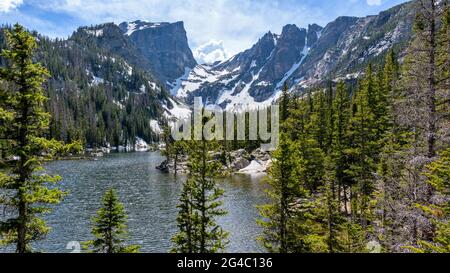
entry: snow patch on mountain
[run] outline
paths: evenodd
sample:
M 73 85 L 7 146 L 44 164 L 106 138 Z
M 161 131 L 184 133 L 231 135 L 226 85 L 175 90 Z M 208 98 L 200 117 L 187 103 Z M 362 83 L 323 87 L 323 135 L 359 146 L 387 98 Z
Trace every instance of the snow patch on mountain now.
M 166 111 L 164 114 L 166 118 L 171 119 L 175 118 L 179 120 L 187 118 L 191 115 L 191 111 L 189 107 L 172 99 L 168 98 L 169 101 L 172 106 L 172 108 L 166 105 L 163 105 L 163 107 Z
M 224 89 L 218 99 L 216 104 L 226 104 L 225 110 L 230 111 L 246 111 L 259 108 L 260 107 L 266 107 L 270 106 L 274 102 L 280 98 L 281 92 L 274 92 L 269 98 L 264 101 L 260 102 L 256 102 L 254 97 L 250 95 L 250 90 L 253 85 L 259 80 L 261 73 L 264 67 L 262 67 L 257 74 L 251 74 L 253 75 L 252 79 L 249 83 L 245 83 L 241 81 L 236 84 L 231 90 Z M 262 81 L 255 85 L 263 85 L 270 84 L 266 82 Z M 236 89 L 239 87 L 243 89 L 240 92 L 236 94 Z
M 188 96 L 188 94 L 199 89 L 202 84 L 216 82 L 223 76 L 228 73 L 225 71 L 216 71 L 212 70 L 210 66 L 202 65 L 197 65 L 194 69 L 185 68 L 185 74 L 181 77 L 176 80 L 171 86 L 171 93 L 172 95 L 180 98 L 184 98 Z
M 126 22 L 121 24 L 125 29 L 126 30 L 124 34 L 124 35 L 129 36 L 130 36 L 136 31 L 143 30 L 151 28 L 156 28 L 168 23 L 153 23 L 145 21 L 135 21 L 133 22 Z
M 174 96 L 178 96 L 179 90 L 181 89 L 183 81 L 186 81 L 189 77 L 190 73 L 192 69 L 187 67 L 185 68 L 185 72 L 180 78 L 176 79 L 174 83 L 167 83 L 171 88 L 170 93 Z
M 93 80 L 91 84 L 91 85 L 96 86 L 101 85 L 99 84 L 104 84 L 105 80 L 104 82 L 104 79 L 99 77 L 93 76 Z
M 219 98 L 217 102 L 217 104 L 221 104 L 225 102 L 227 103 L 227 110 L 234 108 L 239 105 L 242 104 L 244 105 L 249 104 L 254 104 L 255 102 L 254 98 L 250 95 L 249 90 L 253 83 L 259 79 L 259 76 L 261 72 L 261 69 L 257 74 L 253 76 L 252 80 L 248 83 L 243 83 L 241 82 L 235 85 L 235 87 L 231 90 L 224 90 L 224 91 Z M 237 94 L 235 94 L 235 91 L 238 86 L 241 86 L 244 85 L 244 88 Z
M 136 32 L 136 28 L 137 24 L 135 23 L 128 23 L 127 26 L 127 31 L 125 33 L 126 36 L 131 36 L 131 35 L 135 30 Z
M 157 120 L 150 120 L 150 127 L 154 133 L 161 134 L 163 132 Z

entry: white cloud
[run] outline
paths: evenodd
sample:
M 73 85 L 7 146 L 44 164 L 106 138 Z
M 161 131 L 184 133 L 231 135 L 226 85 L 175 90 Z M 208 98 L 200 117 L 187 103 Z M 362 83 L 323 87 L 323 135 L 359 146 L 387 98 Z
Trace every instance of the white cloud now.
M 367 4 L 371 6 L 378 6 L 382 4 L 382 0 L 367 0 Z
M 196 48 L 209 42 L 212 37 L 218 37 L 226 44 L 229 54 L 233 55 L 251 46 L 266 32 L 270 30 L 278 34 L 284 25 L 290 23 L 295 23 L 300 26 L 305 26 L 309 23 L 315 22 L 324 25 L 328 20 L 321 9 L 304 6 L 297 6 L 293 8 L 280 7 L 278 2 L 270 1 L 260 1 L 256 4 L 252 1 L 220 0 L 209 1 L 189 0 L 130 0 L 126 1 L 88 0 L 52 0 L 46 1 L 30 0 L 36 6 L 43 10 L 66 13 L 81 20 L 82 24 L 93 24 L 111 21 L 118 23 L 122 21 L 130 21 L 139 19 L 154 22 L 164 22 L 184 21 L 191 47 Z
M 14 9 L 15 9 L 23 3 L 23 0 L 0 0 L 0 12 L 8 12 Z
M 361 16 L 375 13 L 381 8 L 376 5 L 388 3 L 396 4 L 407 0 L 351 0 L 347 2 L 340 0 L 316 1 L 281 0 L 208 0 L 126 0 L 26 0 L 28 9 L 22 13 L 20 9 L 13 9 L 25 0 L 1 0 L 1 10 L 12 9 L 0 17 L 0 23 L 14 23 L 18 21 L 31 28 L 53 37 L 68 37 L 78 26 L 97 24 L 108 22 L 120 23 L 124 21 L 143 20 L 154 22 L 167 22 L 184 21 L 190 46 L 195 49 L 210 42 L 212 38 L 221 39 L 226 47 L 226 53 L 230 56 L 250 47 L 265 33 L 269 31 L 280 33 L 283 25 L 295 23 L 298 27 L 305 27 L 309 24 L 314 23 L 324 26 L 338 16 L 342 15 Z M 220 58 L 220 50 L 211 55 Z
M 194 50 L 193 51 L 194 56 L 199 64 L 212 64 L 218 61 L 223 61 L 229 58 L 229 55 L 226 50 L 222 41 L 221 41 L 212 40 L 207 43 L 200 46 Z

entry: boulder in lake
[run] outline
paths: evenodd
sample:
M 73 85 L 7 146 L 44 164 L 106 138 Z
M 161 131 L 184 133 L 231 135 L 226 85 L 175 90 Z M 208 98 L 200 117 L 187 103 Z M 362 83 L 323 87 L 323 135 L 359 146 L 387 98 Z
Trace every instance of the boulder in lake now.
M 160 164 L 160 165 L 156 167 L 156 169 L 164 173 L 169 173 L 169 165 L 167 160 L 166 160 L 164 161 Z

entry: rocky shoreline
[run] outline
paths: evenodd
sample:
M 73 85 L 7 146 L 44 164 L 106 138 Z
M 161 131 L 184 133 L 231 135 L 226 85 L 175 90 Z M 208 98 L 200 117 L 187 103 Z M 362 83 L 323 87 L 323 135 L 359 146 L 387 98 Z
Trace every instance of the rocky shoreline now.
M 227 153 L 227 162 L 223 163 L 221 172 L 225 174 L 237 173 L 250 174 L 266 174 L 272 162 L 271 156 L 269 152 L 264 152 L 259 148 L 250 153 L 243 149 L 238 150 Z M 160 165 L 155 168 L 165 173 L 175 173 L 175 160 L 176 162 L 176 173 L 188 173 L 188 156 L 182 155 L 177 158 L 177 160 L 173 159 L 163 161 Z M 213 153 L 212 156 L 215 160 L 219 160 L 224 156 L 220 153 Z

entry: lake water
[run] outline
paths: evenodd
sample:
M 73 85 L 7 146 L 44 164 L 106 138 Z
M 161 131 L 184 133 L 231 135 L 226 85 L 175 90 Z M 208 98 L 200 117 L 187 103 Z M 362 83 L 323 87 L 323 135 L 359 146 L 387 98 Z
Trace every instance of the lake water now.
M 163 174 L 154 168 L 165 159 L 157 152 L 150 153 L 132 153 L 112 154 L 98 160 L 57 161 L 47 164 L 47 172 L 61 175 L 63 179 L 60 188 L 69 191 L 69 195 L 59 204 L 55 206 L 53 212 L 45 216 L 47 224 L 53 228 L 46 239 L 35 244 L 35 249 L 44 252 L 71 252 L 65 248 L 69 241 L 85 241 L 91 238 L 91 218 L 100 206 L 101 199 L 106 189 L 115 188 L 118 192 L 128 214 L 128 225 L 130 237 L 130 243 L 142 245 L 141 252 L 167 252 L 172 246 L 171 238 L 177 231 L 176 221 L 178 197 L 185 177 L 181 176 L 177 178 L 170 174 Z M 243 175 L 236 175 L 219 182 L 220 186 L 225 190 L 224 207 L 229 213 L 217 220 L 224 229 L 230 233 L 230 243 L 226 252 L 260 252 L 264 251 L 255 238 L 261 234 L 261 228 L 256 224 L 256 220 L 259 216 L 256 206 L 268 202 L 266 193 L 267 185 L 263 182 L 262 177 L 254 177 Z

